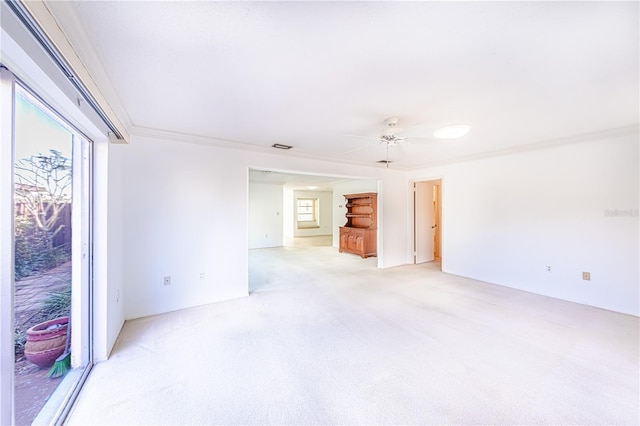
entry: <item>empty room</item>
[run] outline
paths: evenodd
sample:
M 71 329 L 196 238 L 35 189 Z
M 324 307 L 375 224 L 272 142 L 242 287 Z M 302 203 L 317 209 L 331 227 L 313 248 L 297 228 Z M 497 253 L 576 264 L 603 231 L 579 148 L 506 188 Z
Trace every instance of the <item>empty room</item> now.
M 0 424 L 171 424 L 316 424 L 640 424 L 640 3 L 636 1 L 403 2 L 83 1 L 6 0 L 1 3 L 0 74 L 0 223 Z

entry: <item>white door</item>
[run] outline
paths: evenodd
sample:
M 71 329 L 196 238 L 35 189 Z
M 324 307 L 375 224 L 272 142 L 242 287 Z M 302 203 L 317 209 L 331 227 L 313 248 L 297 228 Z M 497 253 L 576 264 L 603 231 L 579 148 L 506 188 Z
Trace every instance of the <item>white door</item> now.
M 416 182 L 414 190 L 414 231 L 415 263 L 422 263 L 434 260 L 434 236 L 435 226 L 433 196 L 433 182 Z

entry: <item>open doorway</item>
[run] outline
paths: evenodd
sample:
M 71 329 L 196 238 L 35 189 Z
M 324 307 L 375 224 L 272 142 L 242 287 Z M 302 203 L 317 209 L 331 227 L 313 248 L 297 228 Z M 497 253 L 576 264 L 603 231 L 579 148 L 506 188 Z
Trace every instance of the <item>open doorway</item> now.
M 248 288 L 250 294 L 265 289 L 278 278 L 265 275 L 262 263 L 265 259 L 274 260 L 272 253 L 278 253 L 277 258 L 286 261 L 293 256 L 306 256 L 315 257 L 317 253 L 329 253 L 333 251 L 338 256 L 355 256 L 351 254 L 338 255 L 339 235 L 339 228 L 345 224 L 347 210 L 344 194 L 367 192 L 378 192 L 379 184 L 378 180 L 346 177 L 313 175 L 284 171 L 277 171 L 249 168 L 248 173 L 248 247 L 249 251 Z M 368 259 L 361 259 L 365 264 L 373 268 L 379 267 L 381 257 Z
M 346 211 L 344 194 L 363 192 L 378 192 L 378 181 L 373 179 L 362 179 L 339 176 L 328 176 L 304 174 L 299 172 L 279 171 L 249 168 L 248 173 L 249 196 L 248 203 L 248 249 L 283 247 L 331 246 L 338 249 L 339 237 L 339 227 L 344 225 Z
M 277 171 L 249 169 L 249 210 L 248 215 L 249 249 L 255 249 L 279 247 L 331 246 L 333 241 L 333 185 L 342 178 L 308 175 Z
M 413 182 L 413 263 L 416 264 L 434 261 L 440 263 L 442 255 L 441 250 L 441 209 L 442 183 L 439 178 L 438 180 L 421 181 Z

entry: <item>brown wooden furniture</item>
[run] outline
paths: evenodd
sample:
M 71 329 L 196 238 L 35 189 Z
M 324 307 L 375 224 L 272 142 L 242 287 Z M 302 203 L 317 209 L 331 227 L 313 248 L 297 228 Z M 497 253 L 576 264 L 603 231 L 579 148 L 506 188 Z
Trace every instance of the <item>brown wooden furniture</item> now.
M 345 215 L 347 222 L 343 227 L 340 227 L 340 235 L 339 252 L 346 252 L 359 255 L 363 258 L 377 256 L 377 193 L 361 193 L 359 194 L 349 194 L 345 195 L 347 211 Z

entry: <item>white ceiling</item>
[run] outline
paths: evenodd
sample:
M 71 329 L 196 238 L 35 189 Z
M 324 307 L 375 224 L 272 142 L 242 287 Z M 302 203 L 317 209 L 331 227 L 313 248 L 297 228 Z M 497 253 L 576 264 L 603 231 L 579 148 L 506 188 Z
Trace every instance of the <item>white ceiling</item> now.
M 262 149 L 278 142 L 295 146 L 289 153 L 333 160 L 346 160 L 373 165 L 386 157 L 382 146 L 350 152 L 373 142 L 344 135 L 378 136 L 386 117 L 397 116 L 404 128 L 420 122 L 414 133 L 425 137 L 442 125 L 466 123 L 473 128 L 462 140 L 424 144 L 416 143 L 389 150 L 394 167 L 409 169 L 505 150 L 514 150 L 584 134 L 636 126 L 639 119 L 639 15 L 638 2 L 186 2 L 78 1 L 49 5 L 124 122 L 130 122 L 132 134 L 164 131 L 209 138 L 212 144 L 231 141 L 246 149 Z

